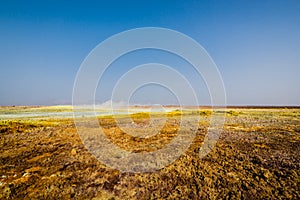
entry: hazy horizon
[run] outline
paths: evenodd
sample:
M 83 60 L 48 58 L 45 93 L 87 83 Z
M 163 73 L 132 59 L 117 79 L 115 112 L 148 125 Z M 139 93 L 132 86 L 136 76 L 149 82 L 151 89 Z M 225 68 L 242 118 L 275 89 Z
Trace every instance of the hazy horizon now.
M 276 0 L 262 1 L 167 1 L 146 2 L 136 1 L 83 2 L 53 1 L 9 1 L 0 3 L 0 70 L 0 106 L 16 105 L 72 105 L 72 98 L 73 86 L 79 67 L 88 54 L 102 41 L 113 35 L 126 30 L 143 27 L 162 27 L 178 31 L 191 37 L 204 47 L 216 64 L 223 79 L 226 92 L 228 106 L 300 106 L 300 75 L 300 1 L 280 1 Z M 132 52 L 121 57 L 112 64 L 99 84 L 95 97 L 97 103 L 103 103 L 111 99 L 111 93 L 115 84 L 121 76 L 133 67 L 146 63 L 155 62 L 169 65 L 185 76 L 196 90 L 196 94 L 199 100 L 199 105 L 210 105 L 210 97 L 204 81 L 196 76 L 191 66 L 184 60 L 170 53 L 148 49 L 148 50 Z M 166 88 L 155 85 L 147 85 L 135 91 L 129 103 L 143 105 L 150 104 L 173 105 L 177 104 L 174 94 Z M 186 99 L 182 104 L 189 105 L 190 101 Z M 124 101 L 121 94 L 117 101 Z

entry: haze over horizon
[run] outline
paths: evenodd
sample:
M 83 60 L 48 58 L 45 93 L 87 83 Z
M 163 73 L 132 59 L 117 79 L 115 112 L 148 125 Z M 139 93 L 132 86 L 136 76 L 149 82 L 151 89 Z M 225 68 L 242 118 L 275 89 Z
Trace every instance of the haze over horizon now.
M 145 27 L 161 27 L 176 30 L 191 37 L 204 47 L 217 65 L 224 82 L 228 105 L 300 105 L 300 58 L 300 1 L 285 0 L 249 1 L 153 1 L 108 1 L 104 2 L 92 1 L 84 2 L 74 1 L 0 1 L 0 95 L 0 105 L 46 105 L 71 104 L 73 87 L 77 72 L 84 59 L 100 42 L 117 33 L 131 29 Z M 173 67 L 185 76 L 197 90 L 200 106 L 210 104 L 209 94 L 204 81 L 195 75 L 189 63 L 170 53 L 149 49 L 141 51 L 132 52 L 121 57 L 112 64 L 99 84 L 96 95 L 96 102 L 103 103 L 111 99 L 111 92 L 118 79 L 131 68 L 144 63 L 163 63 Z M 177 103 L 175 96 L 166 88 L 155 85 L 148 85 L 138 89 L 129 101 L 134 104 L 159 104 L 168 105 Z M 117 99 L 120 103 L 124 99 Z M 188 100 L 183 104 L 190 104 Z

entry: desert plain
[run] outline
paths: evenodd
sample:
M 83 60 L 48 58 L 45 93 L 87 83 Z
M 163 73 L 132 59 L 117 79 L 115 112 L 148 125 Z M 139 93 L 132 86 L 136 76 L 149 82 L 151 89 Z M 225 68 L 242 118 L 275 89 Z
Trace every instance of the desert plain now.
M 156 113 L 151 115 L 140 108 L 132 108 L 133 112 L 129 115 L 131 122 L 126 125 L 134 132 L 134 123 L 141 127 L 149 125 L 150 116 L 159 123 L 162 117 L 166 119 L 164 124 L 157 134 L 144 138 L 132 136 L 121 129 L 116 121 L 127 124 L 126 116 L 121 113 L 115 116 L 100 110 L 97 119 L 99 127 L 88 127 L 96 129 L 100 127 L 110 141 L 124 150 L 137 153 L 156 151 L 169 143 L 177 134 L 182 115 L 189 118 L 194 128 L 182 127 L 186 134 L 196 134 L 190 146 L 178 159 L 166 166 L 156 171 L 138 173 L 121 171 L 108 166 L 89 152 L 79 135 L 73 118 L 71 106 L 16 106 L 12 107 L 0 107 L 0 199 L 300 199 L 300 107 L 229 107 L 224 111 L 213 111 L 209 108 L 191 108 L 180 110 L 174 108 L 164 114 Z M 199 158 L 199 152 L 210 125 L 210 118 L 213 112 L 224 112 L 225 122 L 216 144 L 206 156 Z M 88 122 L 90 117 L 83 114 L 81 118 Z M 196 120 L 200 115 L 200 121 Z

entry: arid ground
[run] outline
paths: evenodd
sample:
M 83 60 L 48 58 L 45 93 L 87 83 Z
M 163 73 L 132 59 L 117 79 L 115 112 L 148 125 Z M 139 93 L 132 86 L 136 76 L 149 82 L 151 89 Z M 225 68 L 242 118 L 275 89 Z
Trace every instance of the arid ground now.
M 90 154 L 83 144 L 78 134 L 74 121 L 68 114 L 73 110 L 68 107 L 1 107 L 0 112 L 0 199 L 300 199 L 300 108 L 228 108 L 226 112 L 226 120 L 218 142 L 211 152 L 203 158 L 199 158 L 199 151 L 208 128 L 211 111 L 207 109 L 197 109 L 186 112 L 173 111 L 168 114 L 166 123 L 158 135 L 147 138 L 140 138 L 129 135 L 120 130 L 113 116 L 99 116 L 98 120 L 107 137 L 115 144 L 128 151 L 139 152 L 146 152 L 158 150 L 171 141 L 176 134 L 181 115 L 188 115 L 193 122 L 197 122 L 197 128 L 189 130 L 189 126 L 184 129 L 197 133 L 188 150 L 180 158 L 169 165 L 155 172 L 141 173 L 122 172 L 110 168 Z M 134 122 L 141 125 L 149 123 L 149 115 L 145 113 L 138 113 L 131 116 Z M 34 112 L 53 113 L 49 116 L 33 115 Z M 199 122 L 194 120 L 199 114 L 202 118 Z M 66 112 L 68 116 L 63 118 L 60 112 Z M 160 115 L 153 116 L 160 121 Z

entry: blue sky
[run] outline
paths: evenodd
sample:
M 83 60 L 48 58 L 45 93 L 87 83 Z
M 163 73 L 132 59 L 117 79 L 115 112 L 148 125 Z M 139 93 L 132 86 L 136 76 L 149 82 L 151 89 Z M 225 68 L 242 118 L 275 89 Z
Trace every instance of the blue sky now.
M 300 105 L 300 99 L 300 11 L 300 1 L 277 0 L 263 1 L 205 1 L 19 1 L 0 1 L 0 105 L 38 105 L 71 104 L 73 84 L 78 70 L 83 60 L 94 47 L 102 41 L 115 34 L 129 29 L 149 26 L 170 28 L 181 32 L 193 38 L 206 49 L 217 65 L 223 78 L 229 105 Z M 150 62 L 160 62 L 170 64 L 189 77 L 194 86 L 198 88 L 200 103 L 205 104 L 209 103 L 203 81 L 197 79 L 183 62 L 169 55 L 155 51 L 144 51 L 118 60 L 104 78 L 104 85 L 99 84 L 99 91 L 96 96 L 99 103 L 110 99 L 110 92 L 116 80 L 132 65 Z M 175 102 L 172 95 L 160 88 L 148 86 L 136 93 L 135 99 L 136 103 L 154 103 L 171 104 Z

